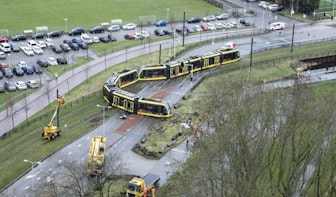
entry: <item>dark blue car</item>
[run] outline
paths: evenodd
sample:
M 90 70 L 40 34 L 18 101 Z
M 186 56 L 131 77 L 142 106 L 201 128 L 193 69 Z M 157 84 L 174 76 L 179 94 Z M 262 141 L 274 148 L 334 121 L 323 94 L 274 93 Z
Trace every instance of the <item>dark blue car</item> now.
M 156 25 L 156 26 L 160 27 L 158 26 L 165 26 L 169 23 L 168 22 L 164 20 L 161 20 L 157 22 Z

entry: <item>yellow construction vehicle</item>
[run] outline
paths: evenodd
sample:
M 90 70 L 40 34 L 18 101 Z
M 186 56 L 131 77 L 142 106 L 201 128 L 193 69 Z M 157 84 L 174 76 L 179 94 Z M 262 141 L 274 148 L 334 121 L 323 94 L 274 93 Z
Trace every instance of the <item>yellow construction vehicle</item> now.
M 101 175 L 103 172 L 104 163 L 105 159 L 105 148 L 106 138 L 103 136 L 92 136 L 91 139 L 91 143 L 88 156 L 88 161 L 87 163 L 88 167 L 87 171 L 90 176 L 94 176 Z
M 147 197 L 152 196 L 150 197 L 155 197 L 156 190 L 158 187 L 158 183 L 160 179 L 159 175 L 151 174 L 152 173 L 148 174 L 143 178 L 142 178 L 135 177 L 127 183 L 126 194 L 127 197 Z
M 44 126 L 44 133 L 43 131 L 42 136 L 44 139 L 48 139 L 50 141 L 56 138 L 56 137 L 61 135 L 61 131 L 59 130 L 58 129 L 59 125 L 59 121 L 56 122 L 58 122 L 57 126 L 54 126 L 53 123 L 54 118 L 58 115 L 60 106 L 64 105 L 65 103 L 65 98 L 62 96 L 57 96 L 56 105 L 56 107 L 50 122 L 49 123 L 49 124 Z

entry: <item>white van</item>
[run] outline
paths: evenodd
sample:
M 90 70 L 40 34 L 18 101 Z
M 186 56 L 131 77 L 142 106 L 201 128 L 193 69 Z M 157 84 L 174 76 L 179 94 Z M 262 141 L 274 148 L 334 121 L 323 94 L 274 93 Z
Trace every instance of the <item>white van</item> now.
M 32 40 L 28 40 L 27 42 L 27 46 L 31 48 L 33 48 L 34 46 L 38 46 L 37 45 L 36 41 Z
M 11 50 L 10 45 L 6 42 L 2 42 L 4 43 L 0 43 L 0 50 L 1 50 L 6 53 L 9 53 Z
M 267 26 L 267 30 L 271 30 L 269 31 L 276 30 L 280 30 L 285 29 L 285 25 L 286 26 L 284 22 L 273 22 L 275 23 L 271 23 L 271 24 Z

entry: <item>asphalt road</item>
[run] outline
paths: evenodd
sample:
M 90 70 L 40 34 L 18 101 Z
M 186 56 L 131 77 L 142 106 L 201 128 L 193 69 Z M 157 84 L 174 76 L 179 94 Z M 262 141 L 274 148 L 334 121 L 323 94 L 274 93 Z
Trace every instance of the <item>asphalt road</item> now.
M 108 142 L 111 147 L 110 151 L 120 151 L 124 153 L 124 158 L 127 163 L 128 170 L 133 174 L 139 174 L 141 177 L 149 172 L 160 174 L 162 185 L 176 169 L 179 162 L 183 162 L 191 153 L 185 149 L 185 143 L 176 147 L 160 160 L 156 161 L 147 160 L 132 153 L 130 149 L 141 137 L 148 129 L 155 119 L 145 117 L 140 123 L 123 135 L 113 132 L 122 122 L 128 120 L 119 120 L 120 113 L 106 121 L 106 127 L 110 132 L 107 136 Z M 35 181 L 42 181 L 47 179 L 45 172 L 51 169 L 52 173 L 56 174 L 56 163 L 64 161 L 64 159 L 69 158 L 74 160 L 86 162 L 87 151 L 89 146 L 89 136 L 97 134 L 102 134 L 102 126 L 87 135 L 54 154 L 45 160 L 37 167 L 19 179 L 8 188 L 4 193 L 11 194 L 15 193 L 19 196 L 29 196 L 29 190 Z M 308 41 L 314 39 L 321 39 L 335 35 L 335 30 L 322 24 L 318 24 L 313 26 L 306 26 L 303 28 L 298 28 L 296 33 L 300 35 L 296 38 L 296 42 Z M 55 81 L 50 82 L 51 88 L 61 90 L 61 94 L 68 91 L 87 78 L 83 68 L 77 68 L 74 73 L 70 72 L 60 77 L 57 82 Z M 255 37 L 254 49 L 259 49 L 266 48 L 270 46 L 282 45 L 291 41 L 291 30 L 287 29 L 279 35 L 278 32 Z M 129 53 L 126 58 L 123 51 L 109 55 L 107 65 L 111 66 L 120 62 L 125 61 L 125 59 L 134 57 L 150 51 L 158 50 L 159 47 L 153 43 L 152 49 L 146 48 L 143 52 L 136 50 Z M 35 94 L 28 97 L 31 102 L 29 106 L 29 116 L 38 111 L 49 103 L 42 89 Z M 193 84 L 189 80 L 185 80 L 183 83 L 176 87 L 172 94 L 165 98 L 171 102 L 174 102 L 187 92 Z M 94 62 L 90 62 L 86 68 L 89 68 L 89 76 L 105 69 L 104 58 L 95 58 Z M 250 42 L 251 38 L 233 40 L 237 43 L 242 55 L 248 54 L 250 49 Z M 195 53 L 199 54 L 208 51 L 210 47 L 214 49 L 220 47 L 224 43 L 215 43 L 210 45 L 189 53 L 187 55 Z M 15 114 L 15 120 L 25 119 L 25 113 L 18 111 Z M 200 37 L 196 35 L 188 38 L 186 43 L 199 41 Z M 5 121 L 0 121 L 1 125 L 7 125 L 9 129 L 12 124 L 10 120 Z M 167 41 L 160 42 L 165 49 L 169 47 Z M 50 97 L 55 99 L 54 91 L 50 91 Z M 3 112 L 0 117 L 6 117 Z M 95 65 L 94 69 L 89 66 Z M 34 100 L 39 100 L 36 104 Z M 1 130 L 1 134 L 6 130 Z M 129 159 L 134 157 L 137 159 Z

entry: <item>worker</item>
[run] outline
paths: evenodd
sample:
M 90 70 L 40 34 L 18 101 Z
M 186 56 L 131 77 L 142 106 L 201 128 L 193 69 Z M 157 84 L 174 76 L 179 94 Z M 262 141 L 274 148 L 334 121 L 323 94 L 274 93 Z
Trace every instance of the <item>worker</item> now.
M 144 197 L 147 197 L 148 195 L 148 189 L 146 188 L 144 188 Z
M 197 131 L 198 127 L 198 126 L 197 122 L 194 126 L 194 135 L 196 136 Z
M 156 189 L 155 187 L 151 189 L 152 197 L 155 197 Z

